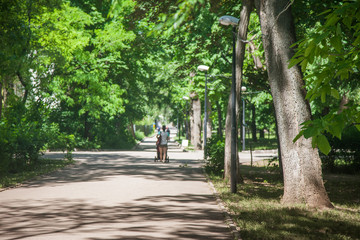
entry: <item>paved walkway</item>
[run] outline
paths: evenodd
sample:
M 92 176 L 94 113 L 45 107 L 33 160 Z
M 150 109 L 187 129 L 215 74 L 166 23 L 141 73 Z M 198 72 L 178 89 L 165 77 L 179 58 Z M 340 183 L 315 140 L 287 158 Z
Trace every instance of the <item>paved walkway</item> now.
M 216 202 L 211 189 L 205 179 L 201 169 L 202 152 L 184 152 L 172 143 L 169 150 L 170 164 L 154 163 L 155 149 L 155 138 L 145 139 L 137 151 L 91 152 L 74 152 L 74 157 L 77 161 L 76 165 L 30 182 L 20 187 L 0 192 L 0 240 L 26 239 L 47 240 L 57 239 L 62 240 L 75 240 L 79 239 L 96 240 L 136 239 L 141 240 L 182 239 L 233 239 L 227 226 L 224 222 L 224 216 Z M 61 157 L 61 153 L 49 153 L 46 157 Z

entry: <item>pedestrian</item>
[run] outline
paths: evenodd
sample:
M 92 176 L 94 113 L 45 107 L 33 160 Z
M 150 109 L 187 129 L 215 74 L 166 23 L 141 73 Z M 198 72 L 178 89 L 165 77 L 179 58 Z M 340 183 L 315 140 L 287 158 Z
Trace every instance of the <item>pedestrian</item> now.
M 160 139 L 159 143 L 160 161 L 165 162 L 166 160 L 167 154 L 167 150 L 168 140 L 170 139 L 169 134 L 170 133 L 166 132 L 166 127 L 164 124 L 162 127 L 162 131 L 159 132 L 157 136 L 158 139 Z

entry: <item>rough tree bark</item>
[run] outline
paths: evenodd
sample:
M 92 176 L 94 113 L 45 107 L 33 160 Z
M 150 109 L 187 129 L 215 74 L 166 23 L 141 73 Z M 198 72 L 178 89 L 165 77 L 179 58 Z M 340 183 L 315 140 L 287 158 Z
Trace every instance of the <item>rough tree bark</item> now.
M 192 101 L 193 121 L 193 123 L 191 127 L 192 128 L 191 131 L 192 143 L 194 146 L 195 150 L 199 150 L 202 149 L 201 138 L 201 103 L 198 95 L 194 92 L 190 94 L 190 97 Z
M 245 41 L 247 38 L 247 33 L 249 22 L 251 12 L 253 8 L 253 0 L 242 0 L 243 6 L 240 15 L 240 20 L 237 34 L 236 51 L 236 90 L 237 94 L 236 99 L 236 110 L 237 120 L 239 119 L 240 111 L 239 104 L 240 106 L 241 100 L 240 94 L 241 92 L 242 73 L 245 50 Z M 225 146 L 224 167 L 225 165 L 224 174 L 224 179 L 230 179 L 231 143 L 231 97 L 230 95 L 227 109 L 227 113 L 225 123 Z M 237 170 L 238 180 L 241 180 L 241 177 L 239 173 L 239 162 L 237 159 Z M 236 153 L 238 150 L 236 148 Z M 235 125 L 238 126 L 238 124 Z M 238 159 L 238 153 L 237 156 Z
M 281 201 L 286 204 L 304 203 L 311 207 L 322 208 L 326 208 L 333 207 L 325 190 L 322 177 L 321 167 L 321 163 L 317 149 L 312 149 L 311 139 L 300 138 L 297 142 L 293 143 L 293 140 L 300 130 L 300 124 L 311 118 L 311 114 L 309 105 L 305 98 L 304 84 L 300 68 L 297 66 L 288 69 L 288 64 L 290 59 L 293 55 L 293 51 L 290 47 L 295 41 L 295 35 L 293 19 L 290 8 L 290 1 L 286 0 L 256 0 L 257 8 L 259 12 L 267 68 L 271 90 L 273 98 L 278 126 L 284 177 L 284 194 Z

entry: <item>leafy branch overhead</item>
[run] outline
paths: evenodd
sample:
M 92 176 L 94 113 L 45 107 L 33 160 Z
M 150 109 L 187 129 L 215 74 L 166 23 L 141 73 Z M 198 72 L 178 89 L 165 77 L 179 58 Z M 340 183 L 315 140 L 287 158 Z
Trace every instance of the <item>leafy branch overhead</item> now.
M 360 132 L 360 107 L 359 102 L 360 94 L 359 90 L 360 83 L 358 80 L 360 76 L 359 70 L 360 62 L 360 32 L 359 17 L 360 1 L 348 1 L 343 4 L 327 11 L 323 13 L 326 20 L 324 24 L 317 23 L 308 36 L 292 47 L 297 47 L 297 52 L 289 64 L 289 68 L 297 64 L 299 64 L 305 73 L 305 79 L 308 91 L 306 97 L 311 103 L 320 102 L 332 108 L 320 117 L 312 121 L 307 122 L 302 125 L 302 130 L 294 140 L 295 142 L 301 135 L 306 138 L 313 137 L 313 147 L 318 146 L 320 150 L 326 154 L 330 152 L 331 147 L 327 139 L 328 134 L 341 139 L 342 133 L 345 128 L 354 125 Z

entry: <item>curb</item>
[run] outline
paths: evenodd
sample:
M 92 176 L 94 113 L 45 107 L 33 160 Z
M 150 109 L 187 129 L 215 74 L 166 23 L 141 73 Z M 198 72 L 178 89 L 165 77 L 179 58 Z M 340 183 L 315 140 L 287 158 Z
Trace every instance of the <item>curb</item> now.
M 204 174 L 211 188 L 216 199 L 216 203 L 217 203 L 224 216 L 225 220 L 225 222 L 228 226 L 233 237 L 233 239 L 238 240 L 242 240 L 241 236 L 240 235 L 240 228 L 238 228 L 232 219 L 230 214 L 224 203 L 221 199 L 219 194 L 216 190 L 212 182 L 209 177 L 205 172 L 203 168 L 203 170 Z

